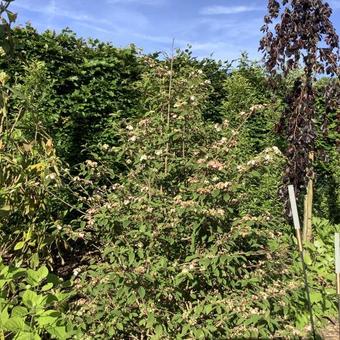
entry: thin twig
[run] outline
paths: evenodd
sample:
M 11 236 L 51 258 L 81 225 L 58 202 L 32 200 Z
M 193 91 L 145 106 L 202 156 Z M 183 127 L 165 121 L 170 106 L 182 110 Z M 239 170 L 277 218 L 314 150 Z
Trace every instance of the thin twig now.
M 175 39 L 173 39 L 172 44 L 172 50 L 170 68 L 170 76 L 168 92 L 168 98 L 167 117 L 167 134 L 169 134 L 170 124 L 170 117 L 171 109 L 172 95 L 173 77 L 173 73 L 174 53 L 174 47 Z M 165 174 L 169 173 L 168 172 L 168 162 L 169 144 L 169 140 L 167 140 L 166 148 L 165 165 Z

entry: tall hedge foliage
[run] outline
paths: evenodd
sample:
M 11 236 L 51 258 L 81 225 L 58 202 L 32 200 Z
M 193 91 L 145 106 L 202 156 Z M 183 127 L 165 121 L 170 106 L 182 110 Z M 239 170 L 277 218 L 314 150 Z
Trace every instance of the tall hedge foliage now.
M 74 164 L 86 159 L 85 145 L 90 145 L 96 142 L 96 135 L 101 132 L 110 116 L 114 116 L 118 119 L 135 115 L 139 113 L 138 106 L 140 98 L 134 87 L 134 83 L 139 79 L 141 71 L 141 65 L 138 60 L 138 52 L 134 46 L 124 49 L 115 48 L 111 45 L 94 40 L 86 41 L 77 37 L 74 33 L 68 30 L 63 30 L 60 34 L 50 31 L 39 34 L 31 25 L 24 28 L 16 28 L 12 35 L 16 42 L 15 57 L 16 63 L 3 64 L 9 74 L 14 76 L 22 74 L 27 64 L 35 60 L 44 62 L 47 69 L 47 77 L 45 81 L 50 85 L 49 97 L 43 108 L 46 115 L 54 118 L 52 122 L 46 127 L 56 140 L 56 146 L 61 156 L 67 161 Z

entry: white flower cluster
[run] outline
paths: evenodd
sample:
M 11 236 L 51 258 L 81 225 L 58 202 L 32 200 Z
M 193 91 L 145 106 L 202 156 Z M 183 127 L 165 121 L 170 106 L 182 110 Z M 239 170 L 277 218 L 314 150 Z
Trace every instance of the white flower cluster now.
M 1 71 L 0 74 L 0 85 L 3 86 L 6 84 L 9 78 L 7 74 L 5 72 Z
M 174 104 L 175 109 L 176 108 L 181 108 L 187 105 L 188 104 L 187 102 L 183 100 L 180 100 L 178 101 Z
M 203 212 L 207 215 L 207 216 L 220 218 L 224 217 L 225 213 L 225 211 L 223 209 L 219 208 L 216 209 L 212 208 L 213 209 L 209 209 Z
M 144 120 L 143 118 L 140 122 L 139 120 L 138 126 L 143 127 L 147 126 L 150 122 L 150 119 L 146 118 Z
M 237 166 L 237 170 L 241 172 L 244 172 L 251 169 L 251 168 L 262 165 L 268 165 L 274 161 L 277 156 L 282 156 L 282 152 L 275 146 L 267 148 L 253 159 L 248 161 L 246 164 L 240 165 Z
M 266 105 L 260 104 L 255 104 L 257 105 L 253 105 L 250 109 L 250 112 L 254 112 L 262 110 L 266 107 Z
M 188 183 L 193 184 L 199 183 L 199 179 L 196 177 L 189 177 L 188 182 Z
M 197 203 L 195 201 L 191 200 L 186 200 L 188 201 L 182 200 L 182 196 L 181 195 L 177 195 L 174 199 L 175 204 L 176 204 L 184 208 L 192 207 L 197 205 Z
M 257 112 L 264 109 L 266 106 L 267 105 L 257 104 L 255 105 L 254 105 L 250 108 L 248 112 L 243 111 L 239 113 L 239 116 L 243 117 L 247 117 L 255 113 L 256 112 Z
M 51 173 L 49 174 L 44 178 L 48 180 L 54 181 L 57 177 L 56 173 Z
M 220 171 L 224 169 L 224 165 L 220 162 L 216 160 L 212 160 L 208 162 L 207 165 L 208 168 Z
M 231 144 L 228 142 L 231 142 L 230 138 L 229 141 L 226 137 L 222 137 L 221 139 L 212 144 L 211 148 L 214 149 L 220 149 L 226 146 L 230 146 L 228 145 L 229 143 L 231 147 Z
M 148 156 L 144 154 L 140 157 L 140 162 L 142 162 L 148 159 Z
M 96 168 L 98 165 L 98 163 L 94 161 L 88 160 L 86 160 L 85 163 L 88 167 L 92 168 Z
M 156 60 L 150 57 L 145 57 L 144 60 L 145 64 L 146 64 L 151 68 L 155 67 L 157 64 L 157 62 L 155 61 Z
M 212 192 L 217 189 L 217 190 L 224 191 L 228 191 L 230 188 L 232 183 L 230 182 L 218 182 L 218 183 L 210 185 L 209 185 L 206 187 L 199 188 L 197 189 L 197 193 L 202 194 L 208 194 Z M 210 182 L 206 183 L 207 184 Z

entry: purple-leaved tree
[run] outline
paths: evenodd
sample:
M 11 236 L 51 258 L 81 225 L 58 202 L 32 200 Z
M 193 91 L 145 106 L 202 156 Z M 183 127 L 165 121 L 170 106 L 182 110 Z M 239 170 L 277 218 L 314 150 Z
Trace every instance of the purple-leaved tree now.
M 260 42 L 260 49 L 263 53 L 266 67 L 273 79 L 284 77 L 294 69 L 303 69 L 303 75 L 296 79 L 293 88 L 285 99 L 285 107 L 278 128 L 287 142 L 286 154 L 288 162 L 284 177 L 283 194 L 288 184 L 293 184 L 298 194 L 307 189 L 305 201 L 304 239 L 310 239 L 312 235 L 311 230 L 311 217 L 313 194 L 313 161 L 315 149 L 316 130 L 315 125 L 315 92 L 314 85 L 319 75 L 326 75 L 330 78 L 329 85 L 325 92 L 326 101 L 325 114 L 325 121 L 327 117 L 327 113 L 339 107 L 339 38 L 330 19 L 332 10 L 328 3 L 321 0 L 268 0 L 268 13 L 264 19 L 265 23 L 262 28 L 264 35 Z M 328 124 L 323 124 L 325 128 Z

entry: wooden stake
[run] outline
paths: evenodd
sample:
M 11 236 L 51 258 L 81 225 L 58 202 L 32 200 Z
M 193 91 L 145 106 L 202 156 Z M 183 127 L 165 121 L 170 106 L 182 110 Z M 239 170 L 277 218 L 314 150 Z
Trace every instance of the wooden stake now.
M 340 340 L 340 233 L 335 233 L 334 243 L 335 251 L 335 263 L 336 283 L 336 290 L 338 305 L 338 337 Z
M 298 244 L 298 248 L 302 264 L 304 283 L 305 283 L 306 297 L 307 302 L 309 310 L 311 327 L 313 335 L 313 339 L 316 339 L 312 308 L 310 297 L 310 294 L 308 282 L 306 265 L 304 261 L 303 247 L 301 235 L 301 231 L 300 224 L 297 207 L 295 193 L 293 185 L 289 185 L 288 188 L 290 203 L 292 214 L 294 226 L 296 231 L 296 235 Z
M 312 217 L 313 197 L 313 177 L 309 179 L 307 187 L 307 192 L 305 197 L 304 206 L 304 216 L 303 235 L 303 241 L 311 241 L 312 237 Z M 312 163 L 314 160 L 314 153 L 313 151 L 309 153 L 309 158 Z

